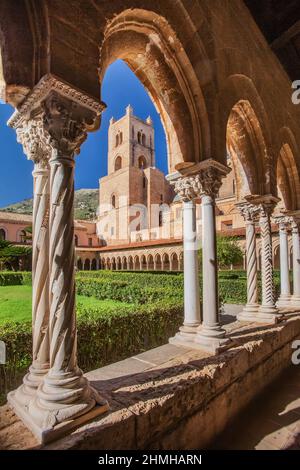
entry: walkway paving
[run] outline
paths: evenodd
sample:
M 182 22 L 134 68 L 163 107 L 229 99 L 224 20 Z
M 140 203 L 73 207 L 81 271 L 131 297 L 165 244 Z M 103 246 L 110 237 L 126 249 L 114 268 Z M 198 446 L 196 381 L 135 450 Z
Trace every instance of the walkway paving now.
M 281 450 L 286 449 L 300 450 L 300 365 L 296 366 L 292 366 L 281 374 L 279 378 L 268 387 L 242 412 L 232 422 L 211 446 L 211 449 L 250 450 Z

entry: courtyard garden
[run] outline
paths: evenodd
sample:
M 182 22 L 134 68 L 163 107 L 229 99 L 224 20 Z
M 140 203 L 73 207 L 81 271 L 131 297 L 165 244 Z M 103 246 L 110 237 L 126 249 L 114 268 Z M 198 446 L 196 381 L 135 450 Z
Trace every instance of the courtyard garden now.
M 76 302 L 78 333 L 78 360 L 80 367 L 87 371 L 94 369 L 166 343 L 169 337 L 174 335 L 183 321 L 183 273 L 94 271 L 84 271 L 76 273 Z M 6 393 L 17 386 L 31 362 L 31 273 L 21 272 L 0 272 L 0 339 L 6 343 L 6 364 L 0 366 L 0 400 L 4 400 Z M 219 271 L 219 289 L 221 302 L 228 303 L 242 304 L 246 302 L 246 275 L 244 271 Z M 279 290 L 279 275 L 275 272 L 275 286 Z M 202 282 L 200 278 L 200 296 Z

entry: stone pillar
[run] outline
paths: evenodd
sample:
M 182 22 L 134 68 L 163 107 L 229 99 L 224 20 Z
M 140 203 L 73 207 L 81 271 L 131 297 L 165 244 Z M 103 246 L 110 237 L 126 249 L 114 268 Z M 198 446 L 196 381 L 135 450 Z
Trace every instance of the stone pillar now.
M 280 296 L 277 302 L 278 307 L 286 308 L 290 307 L 291 294 L 289 274 L 289 259 L 288 236 L 288 228 L 291 221 L 289 217 L 283 216 L 281 217 L 277 217 L 273 220 L 279 225 L 280 251 L 280 283 L 281 289 Z
M 230 339 L 226 337 L 226 332 L 221 326 L 219 318 L 218 270 L 217 260 L 216 237 L 215 200 L 220 188 L 223 177 L 227 175 L 230 170 L 229 168 L 213 160 L 202 161 L 199 173 L 197 176 L 197 182 L 199 186 L 199 192 L 201 196 L 202 216 L 202 259 L 203 281 L 203 310 L 202 314 L 203 318 L 202 324 L 199 326 L 195 340 L 198 347 L 213 354 L 216 354 L 225 348 L 229 347 L 231 343 Z
M 259 209 L 254 205 L 246 202 L 235 205 L 240 211 L 245 221 L 246 231 L 246 257 L 247 279 L 247 303 L 242 312 L 236 316 L 239 321 L 255 321 L 256 315 L 259 307 L 258 300 L 257 266 L 256 243 L 256 235 L 255 224 L 259 211 Z
M 291 300 L 291 306 L 296 308 L 300 307 L 300 247 L 299 224 L 299 220 L 294 217 L 292 225 L 292 233 L 293 255 L 293 294 Z
M 175 186 L 175 192 L 177 192 L 183 202 L 183 239 L 184 261 L 184 322 L 176 336 L 168 340 L 173 344 L 193 345 L 197 330 L 200 323 L 200 304 L 199 287 L 198 264 L 198 249 L 196 227 L 196 206 L 194 201 L 198 194 L 195 190 L 194 183 L 195 177 L 184 177 L 176 181 Z
M 279 200 L 279 199 L 271 195 L 265 195 L 263 196 L 252 196 L 246 197 L 247 201 L 256 205 L 259 210 L 259 220 L 261 243 L 261 269 L 262 291 L 262 303 L 255 318 L 257 322 L 274 324 L 279 321 L 282 317 L 279 313 L 275 303 L 275 292 L 273 278 L 272 242 L 271 225 L 270 218 L 275 206 Z
M 49 164 L 50 148 L 43 137 L 41 115 L 37 115 L 35 119 L 26 120 L 17 129 L 17 140 L 23 145 L 23 149 L 29 159 L 34 162 L 33 181 L 33 209 L 32 244 L 32 341 L 33 345 L 32 354 L 32 363 L 28 372 L 23 379 L 23 384 L 8 398 L 27 408 L 30 400 L 34 398 L 38 387 L 41 383 L 44 376 L 48 371 L 49 366 L 49 260 Z
M 49 321 L 49 369 L 38 388 L 35 396 L 29 403 L 26 412 L 20 411 L 13 399 L 9 401 L 12 406 L 41 442 L 47 442 L 54 439 L 108 409 L 108 405 L 90 385 L 77 364 L 77 338 L 75 304 L 74 261 L 74 215 L 73 211 L 75 154 L 79 153 L 81 145 L 87 137 L 87 131 L 97 128 L 103 106 L 51 75 L 46 75 L 33 90 L 25 102 L 11 119 L 11 125 L 25 113 L 35 113 L 35 105 L 42 109 L 43 132 L 51 148 L 50 169 L 50 186 L 49 293 L 50 310 Z M 41 327 L 37 334 L 40 338 L 43 332 Z

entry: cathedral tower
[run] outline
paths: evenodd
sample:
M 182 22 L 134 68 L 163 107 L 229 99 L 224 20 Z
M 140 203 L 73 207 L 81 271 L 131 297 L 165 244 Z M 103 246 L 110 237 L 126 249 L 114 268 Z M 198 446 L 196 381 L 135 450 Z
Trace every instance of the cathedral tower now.
M 156 221 L 151 209 L 153 205 L 158 205 L 171 202 L 171 189 L 162 172 L 155 168 L 154 129 L 150 116 L 145 121 L 133 115 L 133 108 L 129 105 L 126 109 L 126 114 L 117 121 L 111 118 L 108 134 L 108 175 L 100 179 L 100 188 L 99 192 L 100 204 L 98 231 L 107 244 L 121 244 L 130 242 L 132 232 L 142 232 L 158 225 L 160 220 Z

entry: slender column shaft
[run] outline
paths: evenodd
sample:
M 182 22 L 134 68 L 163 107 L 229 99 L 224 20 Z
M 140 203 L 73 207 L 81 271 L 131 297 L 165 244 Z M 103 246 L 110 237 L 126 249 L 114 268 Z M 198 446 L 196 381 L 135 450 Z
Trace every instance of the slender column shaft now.
M 259 310 L 261 313 L 272 314 L 278 312 L 275 303 L 275 294 L 273 278 L 272 242 L 270 216 L 273 209 L 267 206 L 261 205 L 260 218 L 259 222 L 261 231 L 261 245 L 262 249 L 261 256 L 261 265 L 262 287 L 262 304 Z
M 33 287 L 32 302 L 33 324 L 33 364 L 42 369 L 47 369 L 49 366 L 49 333 L 48 329 L 49 313 L 49 171 L 48 164 L 46 168 L 39 164 L 35 164 L 35 168 L 33 173 L 34 179 L 33 229 L 32 252 L 32 283 Z
M 74 194 L 74 158 L 72 154 L 62 154 L 54 149 L 50 161 L 50 182 L 51 188 L 50 211 L 50 254 L 49 258 L 50 272 L 50 317 L 49 321 L 50 343 L 50 369 L 37 393 L 38 400 L 37 405 L 33 403 L 31 407 L 31 413 L 44 426 L 45 418 L 41 410 L 48 410 L 47 417 L 47 424 L 54 426 L 56 422 L 64 421 L 69 415 L 76 416 L 87 412 L 95 406 L 95 401 L 92 396 L 91 390 L 77 365 L 77 338 L 75 304 L 74 253 L 74 214 L 73 210 Z
M 190 201 L 183 202 L 183 233 L 184 255 L 184 325 L 189 326 L 199 325 L 200 321 L 200 309 L 199 286 L 198 263 L 197 243 L 196 224 L 196 207 L 195 202 L 192 200 Z
M 299 301 L 300 303 L 300 243 L 299 230 L 299 226 L 297 223 L 293 223 L 292 228 L 292 232 L 293 254 L 293 301 Z
M 215 209 L 215 204 L 214 200 L 211 196 L 205 195 L 202 198 L 202 231 L 203 253 L 202 257 L 203 269 L 203 328 L 215 328 L 219 326 L 219 309 L 218 290 L 217 267 L 216 240 Z
M 280 279 L 281 289 L 280 300 L 279 298 L 280 303 L 285 301 L 289 301 L 291 292 L 290 291 L 289 268 L 289 260 L 288 239 L 287 226 L 284 222 L 279 224 L 280 249 Z
M 46 162 L 36 162 L 34 166 L 33 176 L 34 180 L 33 203 L 32 250 L 32 336 L 33 348 L 32 352 L 33 358 L 32 364 L 29 369 L 29 373 L 23 378 L 23 385 L 17 392 L 16 397 L 22 404 L 27 404 L 34 395 L 44 376 L 47 372 L 49 368 L 49 330 L 48 326 L 49 318 L 49 263 L 48 261 L 49 253 L 49 168 Z
M 196 229 L 196 210 L 195 199 L 198 195 L 198 189 L 195 176 L 183 177 L 177 180 L 175 184 L 175 190 L 179 195 L 182 201 L 183 207 L 183 261 L 184 283 L 184 321 L 175 337 L 170 339 L 170 342 L 176 344 L 185 344 L 189 345 L 193 344 L 197 333 L 197 329 L 200 323 L 200 308 L 199 285 L 198 262 L 197 232 Z M 162 257 L 162 269 L 164 269 L 164 257 Z M 171 270 L 171 259 L 169 268 Z
M 246 264 L 247 268 L 247 309 L 253 309 L 257 310 L 258 306 L 258 300 L 257 277 L 257 268 L 256 245 L 256 240 L 255 225 L 253 220 L 251 220 L 246 222 L 246 240 L 247 260 Z

